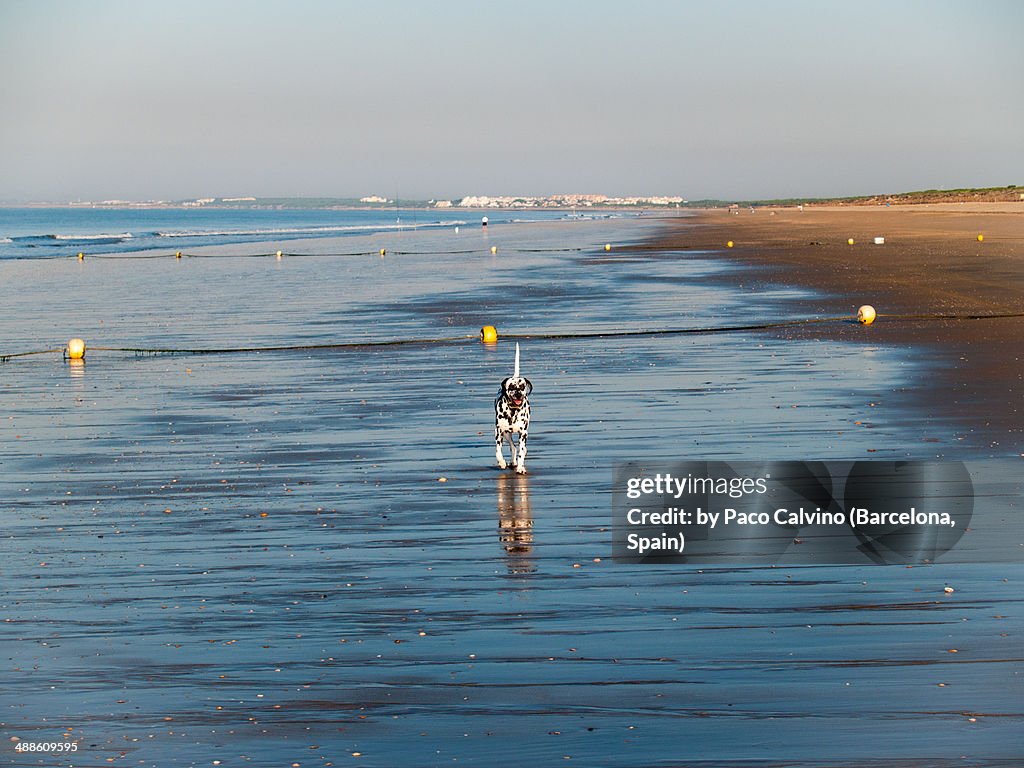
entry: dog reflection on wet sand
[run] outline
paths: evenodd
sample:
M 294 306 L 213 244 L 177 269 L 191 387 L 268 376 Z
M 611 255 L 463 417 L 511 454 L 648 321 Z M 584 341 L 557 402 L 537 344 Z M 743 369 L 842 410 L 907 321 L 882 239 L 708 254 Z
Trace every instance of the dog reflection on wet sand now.
M 530 556 L 533 549 L 533 522 L 530 499 L 529 484 L 527 476 L 519 474 L 501 474 L 496 479 L 496 495 L 499 524 L 499 539 L 509 557 L 508 564 L 509 572 L 514 574 L 535 572 L 536 565 Z

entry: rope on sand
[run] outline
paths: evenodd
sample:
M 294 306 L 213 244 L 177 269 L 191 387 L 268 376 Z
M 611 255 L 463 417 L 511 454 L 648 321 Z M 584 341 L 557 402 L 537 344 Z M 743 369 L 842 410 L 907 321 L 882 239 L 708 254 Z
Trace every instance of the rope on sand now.
M 480 335 L 474 335 L 371 341 L 361 341 L 315 344 L 212 348 L 125 347 L 103 346 L 90 346 L 88 350 L 146 355 L 199 355 L 276 353 L 293 352 L 365 350 L 425 346 L 447 346 L 465 344 L 479 340 Z M 504 339 L 512 341 L 536 341 L 621 338 L 718 334 L 757 331 L 832 323 L 857 323 L 856 317 L 845 316 L 802 318 L 775 322 L 665 329 L 546 333 L 504 334 Z M 1024 312 L 1006 313 L 882 314 L 877 317 L 898 320 L 955 321 L 992 320 L 1024 317 Z M 48 354 L 67 353 L 66 348 L 50 348 L 40 350 L 0 354 L 0 363 L 5 363 L 11 359 Z

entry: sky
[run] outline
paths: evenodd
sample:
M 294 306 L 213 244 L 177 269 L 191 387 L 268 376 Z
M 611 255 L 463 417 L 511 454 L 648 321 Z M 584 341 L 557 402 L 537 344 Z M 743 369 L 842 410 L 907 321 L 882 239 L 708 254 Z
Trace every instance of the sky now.
M 445 199 L 471 195 L 536 195 L 580 193 L 738 199 L 831 196 L 1024 183 L 1024 3 L 1014 0 L 879 0 L 581 1 L 261 0 L 0 0 L 0 201 L 134 200 L 234 196 L 381 196 L 411 199 Z

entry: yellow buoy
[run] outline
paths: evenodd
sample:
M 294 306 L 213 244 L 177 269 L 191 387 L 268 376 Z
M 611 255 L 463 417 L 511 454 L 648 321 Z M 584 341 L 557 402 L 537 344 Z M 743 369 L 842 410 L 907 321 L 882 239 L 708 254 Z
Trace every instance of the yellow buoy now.
M 277 260 L 281 260 L 283 256 L 283 252 L 279 249 L 276 253 L 276 258 Z
M 492 255 L 497 253 L 497 248 L 496 246 L 492 246 L 490 250 L 490 251 L 492 254 Z
M 84 254 L 83 252 L 79 252 L 77 255 L 77 259 L 80 261 L 83 261 L 84 259 Z
M 176 259 L 180 259 L 182 258 L 182 254 L 179 250 L 175 255 Z
M 606 251 L 610 251 L 612 247 L 610 243 L 606 243 L 604 246 L 604 250 Z
M 857 318 L 860 323 L 866 325 L 873 323 L 876 317 L 876 310 L 870 305 L 863 305 L 858 309 Z
M 496 327 L 488 325 L 483 327 L 480 333 L 481 341 L 484 343 L 496 343 L 498 336 Z
M 67 355 L 70 360 L 80 360 L 84 358 L 86 347 L 85 342 L 79 338 L 72 338 L 67 345 Z
M 386 250 L 385 248 L 381 248 L 379 251 L 379 255 L 383 258 L 386 254 Z
M 727 242 L 727 247 L 730 248 L 734 247 L 734 242 L 730 240 L 730 241 Z
M 979 242 L 983 242 L 984 238 L 984 235 L 979 233 L 977 236 L 977 241 Z
M 854 245 L 854 241 L 855 242 L 853 238 L 849 238 L 847 241 L 848 245 Z

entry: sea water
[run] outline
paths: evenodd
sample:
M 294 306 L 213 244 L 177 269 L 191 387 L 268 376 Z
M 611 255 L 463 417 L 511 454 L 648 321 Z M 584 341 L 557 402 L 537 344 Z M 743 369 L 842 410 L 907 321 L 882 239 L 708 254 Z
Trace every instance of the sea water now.
M 272 239 L 278 241 L 334 237 L 380 232 L 453 227 L 468 224 L 480 227 L 482 215 L 438 209 L 403 208 L 399 207 L 355 209 L 260 207 L 195 207 L 33 206 L 0 208 L 0 259 L 65 257 L 84 251 L 91 254 L 143 251 L 179 251 L 220 244 L 250 245 Z M 485 212 L 491 224 L 564 219 L 574 215 L 565 211 L 526 210 L 520 211 L 501 210 Z
M 4 301 L 0 353 L 52 349 L 79 335 L 90 345 L 84 364 L 68 364 L 57 351 L 0 364 L 0 508 L 3 542 L 0 642 L 5 651 L 2 751 L 14 765 L 338 765 L 402 766 L 563 764 L 612 765 L 860 764 L 880 758 L 908 764 L 992 764 L 1021 755 L 1019 699 L 1020 566 L 998 558 L 985 565 L 771 567 L 627 566 L 611 560 L 611 481 L 616 461 L 720 458 L 736 460 L 985 457 L 946 424 L 919 421 L 906 395 L 929 369 L 914 351 L 880 346 L 863 334 L 837 340 L 769 331 L 599 338 L 593 332 L 708 328 L 796 318 L 793 288 L 745 283 L 713 253 L 627 248 L 650 238 L 663 222 L 631 218 L 389 229 L 332 237 L 209 242 L 187 258 L 4 259 L 0 264 Z M 508 334 L 521 334 L 522 372 L 534 382 L 528 475 L 522 477 L 494 468 L 493 398 L 514 360 Z M 182 230 L 182 220 L 139 226 L 114 218 L 76 228 L 35 222 L 10 230 L 61 234 Z M 15 743 L 75 741 L 79 752 L 54 756 L 15 752 Z M 203 231 L 282 228 L 221 212 Z M 105 352 L 99 346 L 252 351 L 202 355 Z M 414 340 L 417 344 L 264 351 L 260 347 Z M 485 323 L 498 327 L 499 343 L 483 346 L 475 336 Z M 282 242 L 303 256 L 270 257 Z M 326 226 L 318 211 L 301 226 Z

